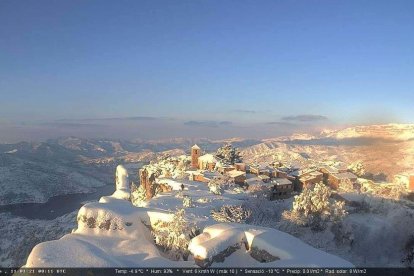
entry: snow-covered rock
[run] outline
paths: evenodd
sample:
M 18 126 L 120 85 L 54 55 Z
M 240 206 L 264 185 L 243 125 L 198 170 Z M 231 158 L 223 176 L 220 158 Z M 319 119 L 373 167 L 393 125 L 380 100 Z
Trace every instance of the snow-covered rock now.
M 116 190 L 113 195 L 114 198 L 129 200 L 131 195 L 130 184 L 128 176 L 128 173 L 125 167 L 121 165 L 118 165 L 116 169 Z
M 228 248 L 236 245 L 245 244 L 246 248 L 250 249 L 255 248 L 265 251 L 279 260 L 263 264 L 263 266 L 282 267 L 352 267 L 352 264 L 340 258 L 319 250 L 308 245 L 296 238 L 286 233 L 274 229 L 243 224 L 229 223 L 221 223 L 205 228 L 202 234 L 196 237 L 190 242 L 189 249 L 196 259 L 204 260 L 213 258 Z M 239 266 L 246 266 L 242 262 Z
M 186 266 L 179 262 L 173 262 L 161 256 L 153 241 L 150 231 L 142 222 L 151 224 L 160 219 L 167 220 L 171 218 L 167 213 L 135 207 L 129 202 L 111 196 L 101 198 L 100 202 L 86 204 L 78 212 L 78 229 L 58 240 L 41 243 L 34 247 L 27 260 L 26 267 L 137 267 Z

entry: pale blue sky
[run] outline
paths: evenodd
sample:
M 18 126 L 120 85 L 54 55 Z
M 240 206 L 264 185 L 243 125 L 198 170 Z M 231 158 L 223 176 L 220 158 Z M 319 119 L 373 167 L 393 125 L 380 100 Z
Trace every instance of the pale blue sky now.
M 390 122 L 412 122 L 414 117 L 414 1 L 409 1 L 295 0 L 287 1 L 153 1 L 14 1 L 2 0 L 0 6 L 0 124 L 44 124 L 63 119 L 75 121 L 94 118 L 158 117 L 174 119 L 177 125 L 183 127 L 183 136 L 191 125 L 201 129 L 198 135 L 221 132 L 225 128 L 262 124 L 264 130 L 255 132 L 256 136 L 276 135 L 285 123 L 304 125 L 336 125 Z M 327 118 L 311 120 L 291 119 L 299 115 L 319 115 Z M 162 136 L 161 126 L 153 121 L 154 131 Z M 225 135 L 240 135 L 244 131 L 233 131 Z M 269 133 L 269 125 L 276 129 Z M 225 120 L 232 124 L 219 124 Z

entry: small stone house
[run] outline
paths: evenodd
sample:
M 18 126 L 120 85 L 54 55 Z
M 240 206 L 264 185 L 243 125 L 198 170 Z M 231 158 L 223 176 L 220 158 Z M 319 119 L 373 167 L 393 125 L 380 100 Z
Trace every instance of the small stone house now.
M 275 178 L 277 179 L 272 179 L 270 183 L 269 183 L 272 187 L 272 198 L 270 199 L 280 199 L 289 198 L 291 195 L 293 191 L 293 183 L 289 180 L 285 178 Z
M 246 173 L 242 171 L 234 170 L 226 172 L 226 176 L 227 174 L 233 182 L 237 184 L 244 184 L 246 180 Z
M 206 170 L 213 171 L 218 161 L 216 157 L 212 154 L 207 154 L 200 156 L 198 159 L 198 168 L 202 170 Z
M 337 189 L 342 181 L 350 181 L 353 183 L 355 183 L 356 182 L 358 177 L 352 173 L 350 172 L 346 172 L 344 173 L 330 174 L 328 178 L 328 182 L 329 186 L 334 189 Z

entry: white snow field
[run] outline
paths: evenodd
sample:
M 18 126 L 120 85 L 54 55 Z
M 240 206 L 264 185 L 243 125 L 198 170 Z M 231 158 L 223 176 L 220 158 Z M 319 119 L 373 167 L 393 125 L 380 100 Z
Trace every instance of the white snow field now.
M 274 256 L 280 259 L 274 262 L 260 263 L 252 258 L 246 260 L 242 262 L 238 261 L 234 262 L 227 260 L 223 265 L 218 263 L 218 266 L 233 266 L 288 267 L 352 267 L 352 264 L 336 256 L 323 252 L 308 245 L 296 238 L 286 233 L 270 228 L 261 227 L 244 224 L 232 223 L 223 223 L 210 226 L 204 229 L 203 233 L 192 239 L 189 249 L 195 257 L 207 258 L 209 259 L 223 251 L 227 248 L 241 242 L 249 248 L 255 248 L 265 251 Z M 242 248 L 239 253 L 246 253 L 246 249 Z
M 41 243 L 34 247 L 27 260 L 26 267 L 192 267 L 196 266 L 194 260 L 184 261 L 173 261 L 163 257 L 154 243 L 150 231 L 143 223 L 150 225 L 159 220 L 168 220 L 173 217 L 170 213 L 153 209 L 135 207 L 128 201 L 109 196 L 101 198 L 100 202 L 87 204 L 80 209 L 78 216 L 78 229 L 58 240 Z M 274 229 L 234 223 L 219 223 L 205 228 L 203 233 L 193 239 L 190 244 L 189 249 L 194 255 L 209 258 L 230 246 L 245 240 L 250 246 L 265 250 L 280 259 L 270 263 L 261 263 L 248 256 L 248 252 L 243 248 L 231 255 L 222 263 L 214 263 L 215 266 L 248 267 L 261 267 L 265 266 L 280 267 L 352 267 L 352 264 L 340 258 L 311 247 L 293 236 Z M 84 216 L 95 219 L 97 227 L 91 228 L 92 221 L 82 220 Z M 111 223 L 105 224 L 106 220 Z M 242 262 L 238 257 L 244 259 Z
M 195 256 L 190 256 L 187 261 L 174 261 L 168 258 L 154 242 L 150 229 L 157 221 L 171 221 L 175 211 L 168 210 L 179 206 L 182 207 L 182 199 L 176 197 L 178 190 L 161 194 L 151 200 L 147 207 L 137 207 L 125 198 L 125 193 L 116 192 L 110 196 L 102 197 L 99 201 L 86 204 L 79 210 L 77 218 L 78 228 L 60 239 L 41 243 L 34 247 L 27 260 L 26 267 L 197 267 L 196 258 L 210 259 L 231 246 L 242 243 L 247 244 L 247 248 L 241 247 L 221 261 L 215 261 L 210 265 L 220 267 L 353 267 L 351 263 L 340 258 L 311 247 L 293 236 L 275 229 L 235 223 L 217 223 L 208 216 L 211 207 L 240 202 L 239 195 L 227 191 L 222 195 L 212 195 L 204 183 L 184 181 L 186 187 L 185 192 L 197 202 L 195 207 L 187 209 L 186 215 L 191 222 L 196 222 L 203 229 L 202 233 L 191 240 L 188 249 Z M 263 263 L 252 257 L 250 251 L 253 248 L 264 251 L 275 257 L 274 261 Z M 123 184 L 128 180 L 122 168 L 117 167 L 118 178 Z M 117 185 L 117 189 L 124 189 L 124 185 Z M 207 200 L 196 201 L 202 198 Z

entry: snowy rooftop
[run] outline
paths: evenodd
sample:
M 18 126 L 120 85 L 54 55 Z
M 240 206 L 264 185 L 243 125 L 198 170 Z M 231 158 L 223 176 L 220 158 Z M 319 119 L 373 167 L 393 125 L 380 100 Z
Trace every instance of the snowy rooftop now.
M 229 171 L 228 170 L 227 175 L 234 178 L 235 177 L 241 176 L 246 174 L 246 173 L 242 171 L 232 170 L 233 171 Z
M 211 172 L 210 171 L 207 171 L 203 172 L 204 177 L 211 179 L 218 176 L 221 176 L 221 174 L 215 171 Z
M 258 178 L 260 178 L 262 180 L 268 180 L 271 178 L 269 176 L 265 175 L 259 175 Z
M 328 171 L 329 173 L 333 174 L 338 173 L 338 170 L 336 168 L 329 166 L 325 166 L 321 167 L 322 170 L 322 168 L 324 169 Z
M 198 160 L 203 162 L 210 163 L 217 163 L 218 161 L 218 159 L 212 154 L 206 154 L 204 155 L 199 157 Z
M 255 177 L 251 177 L 246 179 L 246 183 L 248 183 L 250 185 L 258 183 L 263 184 L 263 180 L 260 178 L 256 176 Z
M 293 183 L 289 180 L 285 178 L 274 178 L 276 179 L 272 179 L 271 183 L 277 185 L 289 185 Z
M 357 177 L 356 175 L 350 172 L 345 172 L 343 173 L 333 174 L 334 177 L 338 179 L 356 179 Z

